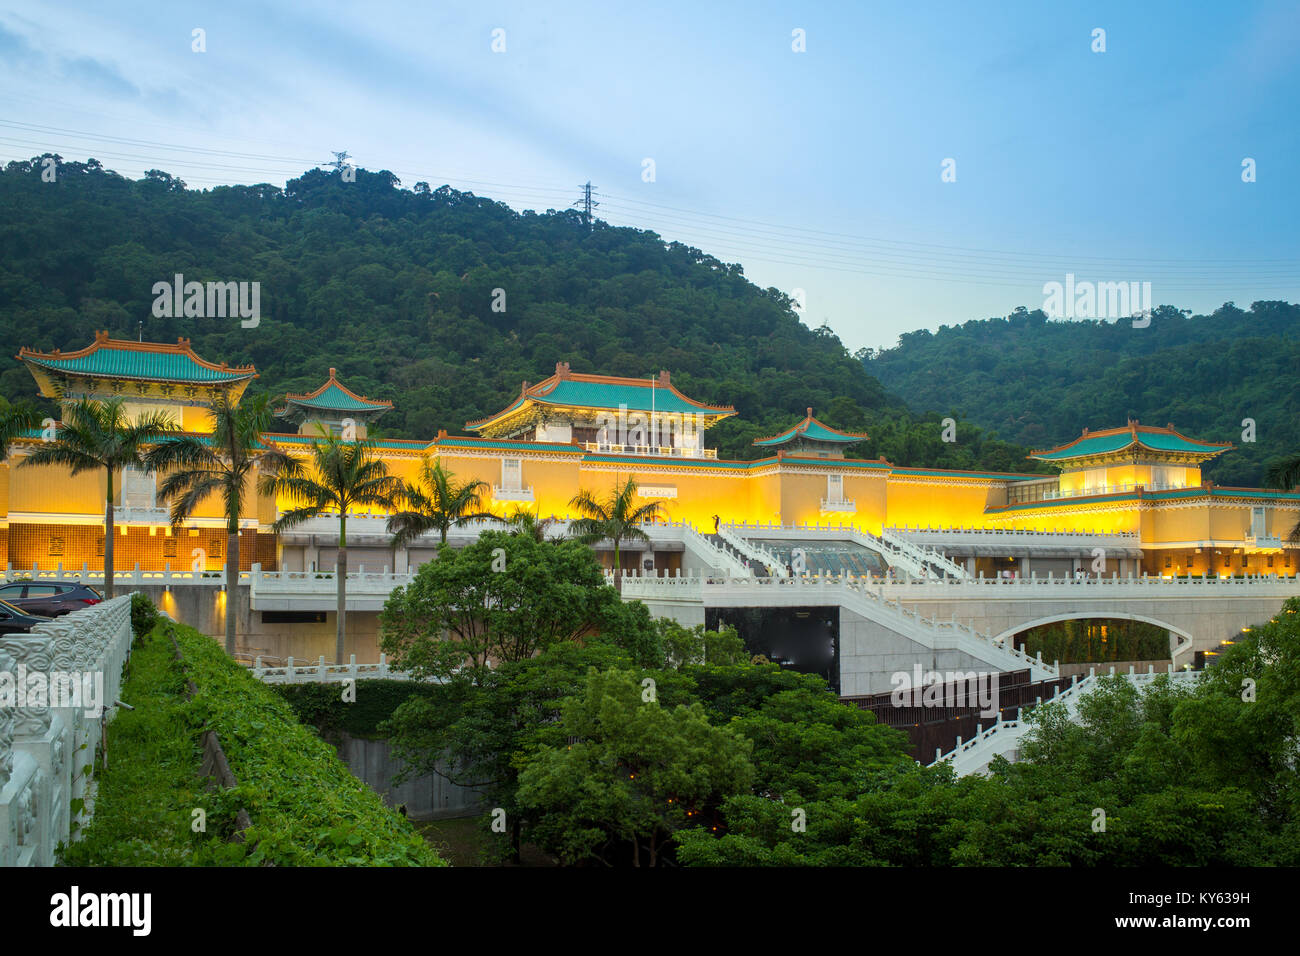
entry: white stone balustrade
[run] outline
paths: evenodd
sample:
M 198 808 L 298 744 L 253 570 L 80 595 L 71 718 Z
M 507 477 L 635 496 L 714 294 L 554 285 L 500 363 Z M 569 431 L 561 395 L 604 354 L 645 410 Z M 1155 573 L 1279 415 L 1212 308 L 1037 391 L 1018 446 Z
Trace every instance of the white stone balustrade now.
M 999 712 L 995 722 L 987 728 L 978 724 L 975 736 L 966 741 L 959 737 L 953 750 L 946 754 L 937 754 L 933 766 L 943 762 L 951 762 L 958 777 L 985 771 L 996 756 L 1002 755 L 1012 761 L 1018 754 L 1022 739 L 1032 726 L 1023 718 L 1031 705 L 1021 705 L 1017 719 L 1004 720 Z M 1077 719 L 1080 700 L 1098 688 L 1098 676 L 1094 666 L 1087 677 L 1057 691 L 1047 702 L 1064 704 L 1068 718 L 1073 722 Z M 1158 677 L 1167 675 L 1174 684 L 1193 685 L 1200 676 L 1198 672 L 1176 670 L 1171 662 L 1162 673 L 1149 664 L 1146 672 L 1139 672 L 1131 664 L 1127 673 L 1119 675 L 1140 688 L 1150 684 Z M 1109 670 L 1109 677 L 1117 673 L 1112 665 Z M 1035 706 L 1043 704 L 1041 698 Z
M 387 662 L 386 655 L 381 653 L 378 664 L 357 664 L 356 655 L 350 655 L 350 663 L 343 665 L 326 662 L 323 655 L 311 663 L 296 663 L 293 657 L 288 657 L 283 665 L 266 664 L 260 655 L 256 657 L 251 670 L 256 678 L 267 683 L 337 683 L 361 679 L 379 679 L 414 680 L 408 672 L 393 669 Z
M 93 809 L 93 782 L 84 768 L 92 766 L 107 722 L 112 719 L 132 641 L 130 595 L 124 595 L 40 625 L 28 633 L 0 636 L 0 695 L 7 689 L 15 691 L 15 699 L 0 701 L 0 866 L 53 866 L 59 844 L 71 839 L 71 801 L 85 800 L 83 824 Z M 53 676 L 59 674 L 90 679 L 96 700 L 77 699 L 78 706 L 53 706 L 61 701 L 54 696 Z M 21 675 L 43 674 L 51 695 L 41 701 L 24 700 L 15 687 Z M 93 705 L 100 707 L 98 714 L 89 713 Z

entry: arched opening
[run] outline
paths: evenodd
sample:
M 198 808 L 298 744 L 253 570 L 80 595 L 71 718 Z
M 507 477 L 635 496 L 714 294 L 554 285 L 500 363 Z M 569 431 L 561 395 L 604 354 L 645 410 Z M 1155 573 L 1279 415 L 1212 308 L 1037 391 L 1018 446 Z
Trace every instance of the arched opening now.
M 1162 620 L 1142 615 L 1116 611 L 1082 612 L 1076 611 L 1042 617 L 1019 624 L 1002 632 L 995 640 L 1013 642 L 1032 656 L 1040 652 L 1044 661 L 1060 661 L 1062 665 L 1094 664 L 1099 665 L 1155 665 L 1159 670 L 1172 661 L 1177 668 L 1189 662 L 1193 638 L 1189 633 Z

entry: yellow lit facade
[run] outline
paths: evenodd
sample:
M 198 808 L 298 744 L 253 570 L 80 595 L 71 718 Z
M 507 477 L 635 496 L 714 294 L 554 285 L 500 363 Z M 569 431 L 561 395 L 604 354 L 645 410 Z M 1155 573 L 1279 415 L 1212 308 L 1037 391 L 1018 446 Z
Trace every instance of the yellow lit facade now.
M 414 482 L 422 457 L 438 458 L 458 481 L 481 479 L 491 490 L 486 505 L 501 516 L 523 507 L 543 517 L 575 517 L 568 502 L 582 488 L 601 496 L 631 477 L 645 498 L 662 501 L 667 519 L 711 531 L 714 523 L 851 526 L 875 535 L 889 528 L 988 529 L 1136 534 L 1143 570 L 1152 574 L 1296 573 L 1296 552 L 1283 546 L 1300 517 L 1300 494 L 1214 487 L 1201 479 L 1202 464 L 1231 447 L 1201 442 L 1167 429 L 1137 424 L 1090 434 L 1034 456 L 1060 467 L 1059 477 L 911 468 L 885 461 L 845 458 L 842 450 L 865 436 L 837 431 L 808 416 L 785 432 L 757 442 L 765 456 L 753 461 L 721 461 L 709 447 L 706 430 L 735 410 L 699 403 L 677 391 L 666 374 L 642 380 L 576 374 L 562 362 L 550 378 L 522 386 L 518 398 L 498 413 L 468 424 L 474 436 L 458 437 L 442 432 L 432 440 L 374 439 L 375 450 L 396 477 Z M 205 414 L 217 392 L 240 395 L 256 372 L 206 363 L 183 341 L 174 346 L 112 340 L 101 334 L 92 346 L 71 354 L 21 352 L 42 394 L 55 398 L 126 396 L 135 408 L 166 408 L 187 431 L 202 433 L 209 427 Z M 94 567 L 102 558 L 104 476 L 89 473 L 72 478 L 56 469 L 16 467 L 40 433 L 15 441 L 0 476 L 0 518 L 7 561 L 15 567 Z M 155 476 L 118 476 L 118 515 L 127 536 L 117 543 L 118 567 L 188 568 L 198 547 L 209 570 L 222 568 L 223 522 L 218 502 L 212 500 L 186 529 L 174 534 L 167 526 L 164 503 L 155 499 Z M 331 371 L 323 386 L 305 395 L 289 396 L 281 413 L 297 422 L 298 432 L 265 436 L 289 452 L 306 451 L 320 426 L 360 438 L 390 403 L 351 393 Z M 259 562 L 266 568 L 302 566 L 270 529 L 278 511 L 289 505 L 252 495 L 242 520 L 241 563 Z M 377 552 L 367 567 L 404 563 Z M 656 555 L 656 567 L 674 568 L 672 555 Z

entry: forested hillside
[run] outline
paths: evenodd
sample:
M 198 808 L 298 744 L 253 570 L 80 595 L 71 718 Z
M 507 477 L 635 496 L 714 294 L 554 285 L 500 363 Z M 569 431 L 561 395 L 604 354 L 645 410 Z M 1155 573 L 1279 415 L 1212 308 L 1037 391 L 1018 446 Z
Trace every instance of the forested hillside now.
M 964 424 L 957 445 L 941 443 L 938 416 L 922 422 L 882 388 L 829 330 L 802 326 L 784 293 L 750 284 L 739 267 L 645 231 L 585 222 L 578 212 L 520 213 L 489 199 L 421 183 L 406 190 L 391 173 L 358 171 L 354 183 L 317 168 L 279 188 L 269 185 L 192 190 L 161 170 L 132 182 L 95 162 L 60 162 L 56 182 L 43 182 L 40 158 L 9 164 L 0 177 L 0 324 L 8 348 L 0 361 L 0 392 L 9 402 L 31 397 L 34 383 L 14 357 L 19 347 L 75 349 L 90 343 L 95 330 L 160 342 L 188 336 L 199 354 L 215 362 L 254 363 L 261 375 L 254 388 L 278 393 L 314 389 L 332 366 L 353 390 L 396 403 L 374 434 L 431 439 L 440 428 L 462 434 L 465 421 L 496 411 L 517 396 L 522 381 L 539 382 L 563 359 L 578 371 L 642 377 L 669 368 L 676 386 L 699 401 L 734 405 L 739 415 L 710 431 L 710 440 L 725 457 L 757 458 L 750 440 L 788 428 L 810 404 L 825 423 L 872 434 L 855 452 L 912 465 L 1025 470 L 1024 451 Z M 179 273 L 188 281 L 260 281 L 262 322 L 246 330 L 237 319 L 154 318 L 152 286 Z M 504 290 L 505 311 L 492 310 L 496 289 Z
M 1245 312 L 1229 302 L 1209 316 L 1189 316 L 1168 305 L 1154 311 L 1149 327 L 1135 329 L 1131 321 L 1049 321 L 1042 312 L 1019 309 L 1010 316 L 903 334 L 897 348 L 861 353 L 867 369 L 892 393 L 904 396 L 914 412 L 957 409 L 978 425 L 996 430 L 1003 438 L 1034 448 L 1050 447 L 1076 438 L 1084 427 L 1094 430 L 1122 425 L 1131 417 L 1152 425 L 1174 424 L 1182 433 L 1210 441 L 1231 441 L 1237 446 L 1206 469 L 1207 476 L 1222 485 L 1260 485 L 1268 462 L 1300 450 L 1300 306 L 1283 302 L 1256 302 Z M 1243 441 L 1244 419 L 1255 421 L 1256 442 Z

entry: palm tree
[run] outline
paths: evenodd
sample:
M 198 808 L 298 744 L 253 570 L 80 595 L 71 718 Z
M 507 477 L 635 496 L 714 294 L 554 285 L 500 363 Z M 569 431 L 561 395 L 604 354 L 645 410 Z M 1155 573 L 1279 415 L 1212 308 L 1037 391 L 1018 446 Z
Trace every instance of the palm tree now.
M 512 533 L 531 538 L 538 543 L 544 543 L 546 539 L 546 532 L 555 523 L 553 518 L 541 519 L 536 511 L 519 507 L 504 520 Z M 562 540 L 559 538 L 551 538 L 552 541 Z
M 482 496 L 490 487 L 487 481 L 477 480 L 456 483 L 452 472 L 445 470 L 439 459 L 432 462 L 426 456 L 421 463 L 416 482 L 402 484 L 398 497 L 407 507 L 390 517 L 386 528 L 393 536 L 393 547 L 401 546 L 432 530 L 439 530 L 442 544 L 446 543 L 449 530 L 479 518 L 495 517 L 483 507 Z
M 1266 481 L 1270 487 L 1285 491 L 1290 491 L 1300 485 L 1300 453 L 1275 462 L 1267 469 Z M 1300 523 L 1297 523 L 1288 536 L 1289 542 L 1300 544 Z
M 389 475 L 385 463 L 374 456 L 373 444 L 367 441 L 345 442 L 335 434 L 326 434 L 311 446 L 311 472 L 294 458 L 274 473 L 261 475 L 260 490 L 265 495 L 286 497 L 296 505 L 281 515 L 272 526 L 277 532 L 289 529 L 328 512 L 337 511 L 339 518 L 339 538 L 336 573 L 337 581 L 336 662 L 343 663 L 345 643 L 347 552 L 346 525 L 348 511 L 358 506 L 393 508 L 400 490 L 399 480 Z
M 0 460 L 7 460 L 10 443 L 38 425 L 40 418 L 35 408 L 25 403 L 19 403 L 4 408 L 0 413 Z
M 589 543 L 610 538 L 614 547 L 615 588 L 621 592 L 621 576 L 620 543 L 624 540 L 649 542 L 649 537 L 638 526 L 649 519 L 663 517 L 662 502 L 653 501 L 634 508 L 633 503 L 638 487 L 634 478 L 630 477 L 621 488 L 616 483 L 610 495 L 601 501 L 596 500 L 589 491 L 582 490 L 570 500 L 570 506 L 578 510 L 582 517 L 571 522 L 571 532 L 582 542 Z
M 261 436 L 270 428 L 273 416 L 269 396 L 259 395 L 237 404 L 227 396 L 220 397 L 209 413 L 213 425 L 210 437 L 184 436 L 162 440 L 144 455 L 145 465 L 155 472 L 171 470 L 159 489 L 160 495 L 171 502 L 170 521 L 178 529 L 210 495 L 220 494 L 227 525 L 226 585 L 227 603 L 225 630 L 226 652 L 233 656 L 235 652 L 236 615 L 232 602 L 236 601 L 239 569 L 239 522 L 250 497 L 249 479 L 256 468 L 268 474 L 287 467 L 290 459 L 278 449 L 261 450 Z
M 68 468 L 73 475 L 101 468 L 106 472 L 106 500 L 104 526 L 104 590 L 106 599 L 114 598 L 114 475 L 126 467 L 146 469 L 142 454 L 145 446 L 163 435 L 176 432 L 179 428 L 165 413 L 145 413 L 132 420 L 128 417 L 122 398 L 114 398 L 105 401 L 86 399 L 67 405 L 55 439 L 42 444 L 22 462 L 22 466 L 59 465 Z

